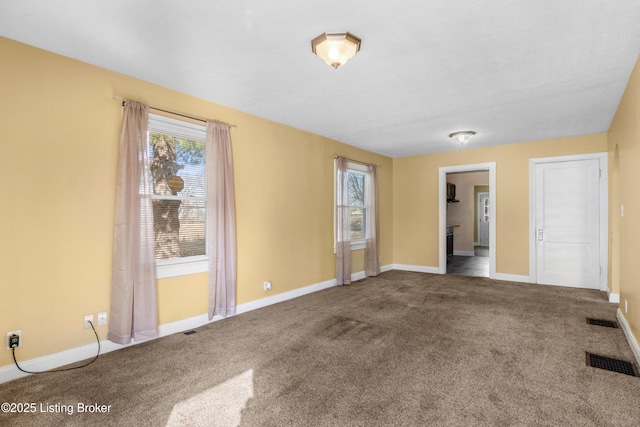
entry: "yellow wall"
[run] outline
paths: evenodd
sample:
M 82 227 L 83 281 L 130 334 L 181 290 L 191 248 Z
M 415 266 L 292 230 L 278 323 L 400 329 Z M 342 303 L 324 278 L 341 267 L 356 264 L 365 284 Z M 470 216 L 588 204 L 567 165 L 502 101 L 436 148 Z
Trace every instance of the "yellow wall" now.
M 237 214 L 238 264 L 237 300 L 239 304 L 335 278 L 335 256 L 333 250 L 333 154 L 379 165 L 380 230 L 380 256 L 382 266 L 392 262 L 392 159 L 116 73 L 5 39 L 0 37 L 0 127 L 2 131 L 0 179 L 2 242 L 0 249 L 0 293 L 3 307 L 0 311 L 0 333 L 21 329 L 23 346 L 17 352 L 19 360 L 28 360 L 92 343 L 93 335 L 82 327 L 83 315 L 109 310 L 112 241 L 118 142 L 122 111 L 121 98 L 136 100 L 157 107 L 234 124 L 238 127 L 232 132 Z M 158 280 L 159 317 L 161 325 L 207 312 L 207 273 Z M 352 266 L 353 272 L 364 270 L 361 251 L 354 253 Z M 10 351 L 1 350 L 0 366 L 13 364 Z M 269 293 L 262 290 L 264 280 L 272 280 L 273 288 Z M 106 325 L 97 328 L 101 340 L 106 336 Z
M 620 104 L 612 122 L 608 135 L 609 159 L 611 168 L 610 177 L 610 248 L 611 270 L 610 278 L 613 292 L 619 288 L 620 300 L 620 308 L 637 342 L 640 337 L 640 264 L 637 259 L 640 252 L 640 195 L 637 189 L 640 177 L 640 60 L 635 66 Z M 620 205 L 624 205 L 624 216 L 620 217 Z M 624 312 L 626 300 L 628 311 Z
M 24 346 L 17 352 L 20 360 L 32 359 L 92 343 L 92 333 L 82 328 L 83 315 L 109 310 L 111 256 L 118 141 L 122 113 L 120 98 L 137 100 L 153 106 L 236 124 L 232 136 L 236 189 L 238 253 L 237 303 L 241 304 L 334 278 L 333 227 L 333 154 L 381 165 L 379 172 L 380 226 L 380 255 L 382 266 L 392 263 L 435 267 L 438 263 L 438 167 L 490 162 L 497 163 L 497 273 L 529 275 L 528 232 L 528 158 L 610 151 L 610 290 L 629 302 L 626 316 L 636 337 L 640 332 L 640 265 L 634 257 L 640 252 L 640 199 L 634 184 L 640 181 L 640 126 L 640 72 L 637 65 L 608 134 L 599 134 L 391 159 L 171 90 L 5 39 L 0 37 L 0 128 L 3 132 L 1 151 L 4 160 L 0 172 L 0 223 L 4 225 L 0 249 L 0 295 L 4 306 L 0 312 L 0 334 L 21 328 Z M 160 324 L 165 324 L 207 313 L 207 273 L 158 280 Z M 352 272 L 363 270 L 363 251 L 353 253 Z M 11 351 L 0 351 L 0 366 L 12 365 Z M 272 292 L 261 290 L 265 279 L 273 282 Z M 620 203 L 625 204 L 625 217 L 615 217 Z M 101 339 L 106 336 L 106 325 L 97 328 Z
M 439 262 L 438 228 L 439 224 L 438 183 L 440 167 L 492 162 L 496 162 L 496 273 L 529 276 L 529 159 L 533 158 L 607 151 L 607 134 L 597 134 L 464 150 L 394 159 L 393 192 L 394 201 L 393 226 L 394 244 L 393 253 L 394 263 L 426 267 L 437 267 Z

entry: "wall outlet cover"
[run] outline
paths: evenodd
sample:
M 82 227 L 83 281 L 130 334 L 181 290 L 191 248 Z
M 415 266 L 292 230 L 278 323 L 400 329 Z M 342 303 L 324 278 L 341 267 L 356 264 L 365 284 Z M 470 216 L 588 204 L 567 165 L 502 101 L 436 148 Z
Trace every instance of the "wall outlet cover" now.
M 98 326 L 106 325 L 107 323 L 107 312 L 99 312 L 97 316 L 97 322 Z
M 19 330 L 15 331 L 7 332 L 6 337 L 6 349 L 9 350 L 13 348 L 18 348 L 22 346 L 22 343 L 21 330 Z M 17 346 L 11 347 L 10 341 L 11 343 L 10 337 L 14 335 L 17 335 L 19 338 Z
M 85 315 L 83 319 L 84 323 L 84 328 L 87 329 L 91 328 L 91 324 L 89 322 L 93 323 L 94 319 L 93 314 L 88 314 L 90 315 Z

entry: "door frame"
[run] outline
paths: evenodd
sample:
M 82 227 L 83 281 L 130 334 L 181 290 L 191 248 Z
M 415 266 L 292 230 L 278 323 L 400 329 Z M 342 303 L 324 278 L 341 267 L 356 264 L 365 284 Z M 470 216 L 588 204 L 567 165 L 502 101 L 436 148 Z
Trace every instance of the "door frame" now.
M 529 216 L 529 283 L 537 283 L 537 275 L 536 268 L 537 264 L 536 247 L 536 226 L 535 222 L 536 214 L 536 164 L 563 162 L 585 160 L 598 160 L 600 169 L 599 192 L 600 201 L 599 212 L 600 224 L 599 261 L 601 270 L 600 271 L 599 287 L 601 291 L 608 291 L 608 204 L 608 153 L 604 152 L 537 158 L 529 158 L 529 205 L 530 209 Z
M 446 196 L 446 177 L 447 173 L 485 171 L 489 171 L 489 193 L 491 202 L 490 209 L 490 241 L 489 254 L 490 260 L 489 279 L 495 279 L 496 273 L 496 207 L 497 203 L 496 190 L 496 162 L 489 162 L 484 163 L 439 167 L 439 259 L 438 274 L 446 274 L 446 212 L 447 205 Z

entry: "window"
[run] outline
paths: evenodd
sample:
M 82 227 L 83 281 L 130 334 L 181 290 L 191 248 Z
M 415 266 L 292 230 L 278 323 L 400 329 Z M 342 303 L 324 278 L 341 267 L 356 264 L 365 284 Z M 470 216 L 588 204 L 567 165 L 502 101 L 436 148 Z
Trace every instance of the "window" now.
M 368 217 L 367 212 L 368 202 L 366 192 L 369 176 L 368 168 L 366 166 L 349 162 L 347 176 L 349 214 L 349 235 L 352 250 L 365 248 L 365 240 L 368 236 L 366 234 L 367 227 L 366 226 Z
M 162 116 L 149 114 L 148 151 L 150 168 L 149 172 L 153 188 L 152 201 L 155 240 L 156 276 L 160 278 L 207 271 L 209 266 L 206 251 L 206 211 L 207 207 L 206 190 L 205 148 L 206 130 L 204 126 Z
M 485 222 L 489 222 L 489 211 L 490 213 L 489 198 L 487 197 L 483 199 L 483 217 L 482 221 Z

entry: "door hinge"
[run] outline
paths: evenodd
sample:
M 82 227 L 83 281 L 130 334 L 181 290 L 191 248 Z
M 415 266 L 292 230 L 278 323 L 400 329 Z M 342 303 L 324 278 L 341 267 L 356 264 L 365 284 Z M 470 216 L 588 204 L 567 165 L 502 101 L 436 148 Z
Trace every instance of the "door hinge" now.
M 599 169 L 599 178 L 602 178 L 602 169 Z

